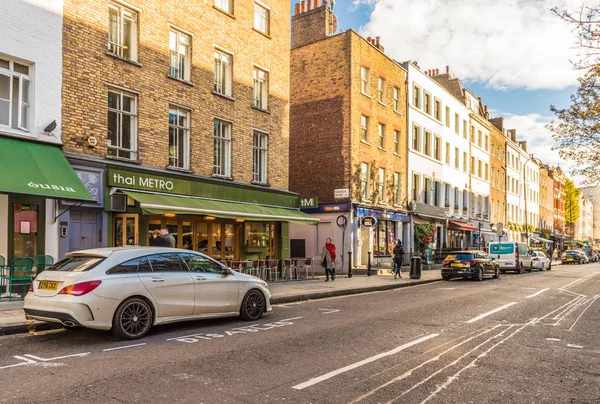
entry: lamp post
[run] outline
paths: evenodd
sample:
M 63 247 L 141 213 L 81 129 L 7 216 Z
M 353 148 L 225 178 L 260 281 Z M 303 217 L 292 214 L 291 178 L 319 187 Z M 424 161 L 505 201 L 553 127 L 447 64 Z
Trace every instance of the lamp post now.
M 546 165 L 539 159 L 530 154 L 529 157 L 523 164 L 522 170 L 523 174 L 523 179 L 524 199 L 525 217 L 526 233 L 525 231 L 526 237 L 526 243 L 529 248 L 529 238 L 528 215 L 528 207 L 527 203 L 528 197 L 527 192 L 528 186 L 528 182 L 525 175 L 526 171 L 526 166 L 528 162 L 532 160 L 536 162 L 540 166 Z

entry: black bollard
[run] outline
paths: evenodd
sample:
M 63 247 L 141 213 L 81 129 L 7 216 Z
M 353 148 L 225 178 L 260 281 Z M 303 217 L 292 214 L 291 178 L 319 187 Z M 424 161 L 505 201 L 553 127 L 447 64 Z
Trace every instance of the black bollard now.
M 350 250 L 348 253 L 348 278 L 352 278 L 352 265 L 351 261 L 352 253 Z
M 371 256 L 372 252 L 368 252 L 368 263 L 367 276 L 372 276 L 371 269 L 372 271 L 371 262 Z

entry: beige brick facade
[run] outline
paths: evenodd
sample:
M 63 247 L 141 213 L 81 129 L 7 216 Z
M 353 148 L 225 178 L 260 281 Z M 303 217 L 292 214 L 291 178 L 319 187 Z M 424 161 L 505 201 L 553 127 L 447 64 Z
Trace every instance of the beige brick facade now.
M 506 171 L 505 167 L 506 145 L 506 139 L 504 135 L 496 126 L 492 125 L 492 129 L 490 133 L 490 163 L 491 169 L 490 186 L 491 184 L 490 192 L 492 208 L 491 210 L 492 214 L 490 221 L 494 224 L 501 223 L 507 226 L 506 215 Z
M 109 18 L 109 2 L 105 0 L 64 0 L 63 137 L 66 152 L 103 158 L 107 156 L 107 102 L 109 86 L 128 90 L 138 95 L 137 130 L 137 164 L 164 169 L 168 166 L 169 105 L 178 105 L 190 111 L 190 171 L 197 175 L 212 176 L 214 167 L 213 120 L 217 118 L 232 122 L 231 176 L 234 181 L 251 183 L 253 168 L 253 130 L 268 132 L 268 161 L 267 182 L 272 188 L 288 189 L 289 123 L 289 42 L 289 0 L 262 0 L 270 9 L 270 35 L 264 35 L 253 28 L 255 2 L 251 0 L 235 0 L 232 15 L 215 8 L 212 1 L 132 0 L 127 2 L 137 10 L 138 59 L 135 64 L 107 54 Z M 191 56 L 192 65 L 189 84 L 169 77 L 169 28 L 175 28 L 192 35 Z M 228 98 L 213 93 L 216 47 L 232 54 L 232 97 Z M 253 74 L 255 65 L 269 71 L 269 112 L 253 108 Z M 83 141 L 90 136 L 96 137 L 99 143 L 93 150 L 85 146 Z

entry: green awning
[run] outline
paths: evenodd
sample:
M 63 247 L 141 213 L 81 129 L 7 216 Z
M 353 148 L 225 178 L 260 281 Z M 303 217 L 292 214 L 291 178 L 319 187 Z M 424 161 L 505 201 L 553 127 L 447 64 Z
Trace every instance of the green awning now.
M 287 221 L 305 224 L 317 224 L 317 219 L 297 209 L 280 207 L 266 206 L 255 204 L 212 200 L 192 197 L 147 193 L 123 190 L 124 193 L 139 202 L 143 215 L 172 213 L 180 215 L 190 214 L 197 215 L 203 215 L 229 219 L 242 219 L 248 221 Z
M 95 202 L 73 169 L 58 146 L 49 144 L 39 143 L 0 136 L 0 164 L 3 168 L 3 172 L 0 176 L 0 193 L 17 193 L 43 196 L 60 199 L 86 201 Z

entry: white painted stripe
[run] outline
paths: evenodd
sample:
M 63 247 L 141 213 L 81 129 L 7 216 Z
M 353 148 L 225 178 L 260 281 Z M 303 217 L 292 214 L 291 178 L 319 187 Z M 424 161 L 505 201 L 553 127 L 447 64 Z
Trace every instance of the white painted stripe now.
M 550 289 L 548 288 L 541 290 L 531 295 L 527 296 L 527 298 L 532 298 L 539 295 L 544 292 Z
M 139 344 L 130 345 L 104 349 L 103 351 L 105 352 L 110 351 L 123 349 L 135 347 L 142 346 L 146 345 L 146 343 L 141 343 Z
M 579 320 L 583 315 L 589 308 L 600 296 L 600 295 L 596 295 L 591 301 L 590 303 L 582 312 L 569 329 L 570 332 L 575 326 Z
M 439 334 L 430 334 L 386 352 L 379 354 L 355 363 L 320 376 L 309 380 L 309 381 L 293 386 L 292 389 L 300 390 L 314 385 L 346 372 L 388 356 L 391 356 L 408 348 L 435 337 L 439 336 Z
M 473 323 L 482 319 L 490 315 L 505 309 L 514 305 L 518 303 L 516 302 L 512 302 L 510 303 L 505 305 L 486 313 L 480 315 L 466 322 L 467 324 Z
M 289 321 L 301 319 L 304 317 L 293 317 L 295 318 L 291 318 L 279 320 L 277 321 Z
M 571 344 L 567 344 L 567 347 L 577 349 L 583 349 L 583 346 Z
M 555 338 L 546 338 L 547 341 L 557 342 L 561 342 L 561 339 Z

